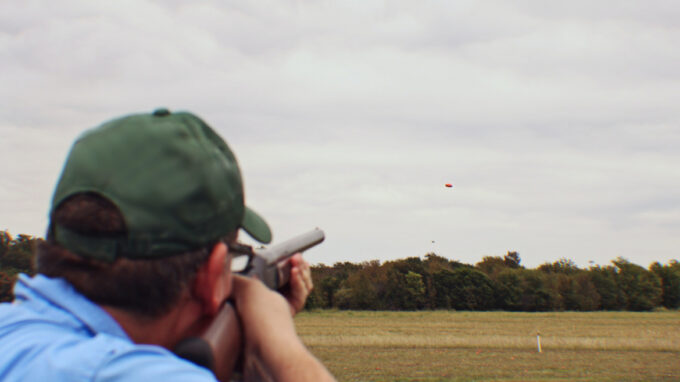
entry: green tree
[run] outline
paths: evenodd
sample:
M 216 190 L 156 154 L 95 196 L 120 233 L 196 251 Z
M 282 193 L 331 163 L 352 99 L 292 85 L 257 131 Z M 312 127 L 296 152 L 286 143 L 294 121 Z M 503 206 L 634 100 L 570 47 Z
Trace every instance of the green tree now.
M 473 268 L 466 267 L 462 267 L 452 271 L 446 270 L 442 270 L 434 275 L 437 297 L 437 308 L 452 308 L 458 310 L 488 310 L 493 308 L 494 298 L 494 290 L 491 280 L 482 272 Z
M 618 273 L 618 268 L 611 266 L 606 266 L 602 267 L 599 266 L 590 268 L 588 273 L 597 293 L 600 295 L 600 309 L 605 310 L 625 310 L 628 304 L 626 295 L 619 287 L 617 283 Z
M 405 282 L 404 289 L 405 296 L 404 297 L 404 302 L 402 308 L 406 310 L 415 310 L 421 308 L 425 302 L 425 292 L 426 290 L 422 275 L 409 270 L 404 277 Z
M 562 258 L 557 261 L 551 264 L 547 263 L 540 265 L 538 269 L 543 272 L 548 273 L 552 273 L 565 274 L 569 275 L 571 274 L 575 274 L 580 271 L 580 270 L 572 260 L 566 258 Z
M 596 287 L 589 274 L 582 271 L 573 276 L 574 288 L 574 295 L 572 299 L 574 302 L 574 310 L 585 311 L 591 311 L 598 310 L 601 305 L 601 297 L 598 292 Z
M 514 311 L 522 310 L 522 297 L 523 293 L 521 271 L 518 269 L 514 269 L 506 268 L 498 273 L 496 277 L 492 278 L 495 298 L 495 307 L 499 309 Z
M 475 264 L 475 269 L 476 268 L 483 272 L 493 279 L 495 279 L 498 274 L 508 268 L 508 267 L 504 259 L 498 256 L 485 256 L 481 261 Z
M 337 307 L 341 309 L 364 310 L 377 310 L 379 305 L 376 286 L 371 279 L 371 272 L 367 271 L 368 266 L 348 276 L 341 286 L 335 294 L 335 303 Z
M 413 305 L 411 301 L 409 301 L 410 295 L 406 287 L 406 275 L 410 271 L 409 267 L 404 267 L 404 263 L 396 262 L 386 262 L 381 269 L 383 276 L 380 291 L 380 298 L 381 304 L 388 310 L 404 310 Z
M 658 276 L 636 264 L 633 264 L 623 258 L 619 258 L 611 262 L 618 268 L 617 277 L 617 284 L 626 296 L 627 300 L 627 309 L 634 311 L 645 311 L 650 310 L 659 305 L 661 301 L 662 293 L 661 282 Z
M 443 270 L 453 271 L 454 270 L 463 267 L 471 268 L 470 266 L 454 260 L 450 260 L 432 253 L 425 254 L 425 260 L 423 261 L 424 269 L 423 277 L 426 289 L 426 299 L 425 308 L 430 309 L 440 309 L 445 307 L 438 303 L 437 290 L 434 279 L 435 274 Z
M 6 269 L 13 269 L 13 272 L 21 272 L 31 274 L 33 273 L 32 268 L 33 257 L 34 251 L 40 239 L 36 239 L 30 236 L 21 234 L 14 239 L 5 231 L 0 237 L 0 267 Z
M 16 276 L 9 276 L 5 271 L 0 270 L 0 302 L 8 302 L 12 301 L 14 297 L 12 291 L 14 283 L 16 279 Z
M 42 239 L 37 239 L 30 236 L 21 234 L 14 238 L 6 231 L 0 231 L 0 301 L 11 301 L 14 297 L 12 292 L 13 286 L 19 273 L 34 274 L 33 265 L 34 250 L 37 245 Z
M 342 281 L 338 278 L 334 276 L 329 276 L 320 280 L 318 289 L 321 296 L 320 303 L 321 307 L 327 308 L 331 308 L 335 306 L 335 294 L 340 288 Z
M 547 287 L 546 277 L 544 273 L 537 270 L 522 270 L 519 274 L 521 278 L 521 288 L 522 292 L 521 303 L 521 311 L 549 311 L 552 307 L 554 298 Z
M 310 309 L 317 308 L 332 308 L 337 306 L 335 299 L 335 295 L 343 283 L 348 277 L 361 269 L 363 265 L 347 262 L 339 262 L 330 267 L 322 264 L 311 267 L 313 282 L 315 287 L 310 295 L 308 304 L 306 304 L 306 308 Z
M 7 252 L 8 251 L 13 240 L 11 235 L 6 231 L 0 231 L 0 262 L 1 262 Z
M 676 309 L 680 307 L 680 263 L 676 260 L 672 260 L 666 265 L 661 265 L 658 261 L 650 266 L 650 270 L 661 280 L 662 290 L 662 299 L 661 304 L 668 309 Z
M 588 272 L 580 270 L 575 273 L 568 271 L 565 273 L 546 273 L 546 282 L 551 296 L 552 310 L 589 311 L 600 309 L 601 298 Z M 542 269 L 541 272 L 546 272 Z
M 442 269 L 432 275 L 433 280 L 434 298 L 434 303 L 433 307 L 437 309 L 451 309 L 453 306 L 450 295 L 454 285 L 456 284 L 456 277 L 452 270 Z
M 340 285 L 340 281 L 333 274 L 333 268 L 322 264 L 320 265 L 311 266 L 311 274 L 314 286 L 306 302 L 305 309 L 325 309 L 333 307 L 334 295 Z
M 508 251 L 503 260 L 505 265 L 510 268 L 516 269 L 521 267 L 520 262 L 521 264 L 521 260 L 518 252 L 514 251 Z

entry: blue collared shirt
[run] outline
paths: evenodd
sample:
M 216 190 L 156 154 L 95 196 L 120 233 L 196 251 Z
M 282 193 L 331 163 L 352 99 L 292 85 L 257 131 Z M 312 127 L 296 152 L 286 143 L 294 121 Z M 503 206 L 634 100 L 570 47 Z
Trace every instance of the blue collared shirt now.
M 41 382 L 78 381 L 136 381 L 145 382 L 160 381 L 164 382 L 181 381 L 216 381 L 211 372 L 177 357 L 167 350 L 159 346 L 135 344 L 109 314 L 77 292 L 71 285 L 62 279 L 51 279 L 41 275 L 30 278 L 21 274 L 14 289 L 16 298 L 14 302 L 0 304 L 0 381 L 37 381 Z

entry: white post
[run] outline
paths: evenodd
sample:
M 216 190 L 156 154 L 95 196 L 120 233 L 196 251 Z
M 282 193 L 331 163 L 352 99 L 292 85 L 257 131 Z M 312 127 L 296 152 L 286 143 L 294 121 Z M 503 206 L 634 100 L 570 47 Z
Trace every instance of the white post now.
M 537 345 L 538 353 L 541 353 L 540 335 L 540 334 L 538 331 L 536 335 L 537 341 Z

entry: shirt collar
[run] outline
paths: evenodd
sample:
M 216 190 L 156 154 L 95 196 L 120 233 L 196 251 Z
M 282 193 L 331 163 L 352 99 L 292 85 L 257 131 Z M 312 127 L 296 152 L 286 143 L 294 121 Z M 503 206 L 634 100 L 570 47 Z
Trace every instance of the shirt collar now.
M 32 277 L 20 274 L 14 291 L 18 300 L 23 300 L 23 304 L 40 301 L 45 302 L 68 313 L 83 324 L 92 334 L 103 333 L 130 340 L 128 336 L 118 324 L 108 313 L 75 290 L 66 280 L 59 278 L 49 278 L 40 274 Z

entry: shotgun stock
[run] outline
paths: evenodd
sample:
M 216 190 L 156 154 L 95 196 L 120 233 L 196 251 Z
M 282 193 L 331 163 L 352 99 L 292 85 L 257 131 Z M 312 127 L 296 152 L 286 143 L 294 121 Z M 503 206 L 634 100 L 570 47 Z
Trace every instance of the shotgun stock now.
M 207 328 L 200 337 L 192 337 L 179 341 L 173 352 L 180 357 L 211 370 L 220 381 L 228 381 L 242 373 L 242 366 L 241 353 L 242 349 L 241 322 L 232 303 L 227 301 L 218 313 L 207 326 Z M 236 273 L 251 277 L 256 277 L 272 290 L 280 290 L 287 287 L 290 277 L 290 264 L 288 259 L 297 253 L 302 252 L 322 242 L 325 237 L 324 232 L 318 228 L 268 248 L 254 248 L 240 244 L 230 245 L 230 251 L 250 256 L 246 268 Z

